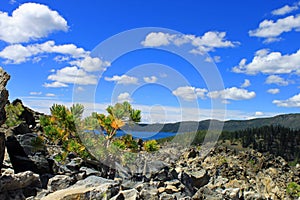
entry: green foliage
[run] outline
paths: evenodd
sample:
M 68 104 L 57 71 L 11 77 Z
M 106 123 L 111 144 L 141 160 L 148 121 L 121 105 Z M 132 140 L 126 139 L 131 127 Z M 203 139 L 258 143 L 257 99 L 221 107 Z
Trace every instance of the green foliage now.
M 76 133 L 76 120 L 79 120 L 83 112 L 83 106 L 78 104 L 74 105 L 69 110 L 66 106 L 62 105 L 55 104 L 50 108 L 51 114 L 51 116 L 42 116 L 40 119 L 41 125 L 44 129 L 45 133 L 53 142 L 58 143 L 62 143 L 62 142 L 72 138 L 76 138 L 77 134 Z
M 84 110 L 84 108 L 82 105 L 78 104 L 73 105 L 70 109 L 63 105 L 54 104 L 50 109 L 51 112 L 51 116 L 43 116 L 40 118 L 40 122 L 45 134 L 50 140 L 56 144 L 63 144 L 63 149 L 67 152 L 72 152 L 83 158 L 86 158 L 90 155 L 83 145 L 80 138 L 79 138 L 77 130 L 76 125 L 80 125 L 81 121 L 81 117 Z
M 300 197 L 300 185 L 295 182 L 291 182 L 289 183 L 288 184 L 286 190 L 287 194 L 291 196 L 292 197 Z
M 220 166 L 224 165 L 224 164 L 228 163 L 228 160 L 223 156 L 218 156 L 217 159 L 217 165 Z
M 156 140 L 151 140 L 144 142 L 144 148 L 147 152 L 151 152 L 159 150 L 159 146 Z
M 300 162 L 299 158 L 297 158 L 295 159 L 287 164 L 290 164 L 288 165 L 294 167 Z
M 253 165 L 251 166 L 255 165 L 255 161 L 252 159 L 251 159 L 247 162 L 249 162 L 249 164 Z
M 135 140 L 133 138 L 131 134 L 127 134 L 125 135 L 120 138 L 124 143 L 127 149 L 130 149 L 132 151 L 137 151 L 138 149 L 138 142 Z
M 55 155 L 54 158 L 57 162 L 59 162 L 63 163 L 66 159 L 68 155 L 68 152 L 62 152 L 62 153 Z
M 95 112 L 93 112 L 90 116 L 86 117 L 83 121 L 83 124 L 84 130 L 88 130 L 92 131 L 100 129 L 100 125 L 97 118 L 98 114 Z
M 35 137 L 37 138 L 32 139 L 31 144 L 34 148 L 34 150 L 35 152 L 44 150 L 45 148 L 45 141 L 44 137 L 39 135 L 40 136 Z
M 89 154 L 86 150 L 85 146 L 84 146 L 77 140 L 75 139 L 71 139 L 65 142 L 64 143 L 64 147 L 68 152 L 72 152 L 78 155 L 82 158 L 86 158 L 90 155 Z
M 112 145 L 113 145 L 119 148 L 120 149 L 125 150 L 126 148 L 125 142 L 124 141 L 120 139 L 117 139 L 113 141 Z
M 79 122 L 81 118 L 84 111 L 84 106 L 80 104 L 73 104 L 70 108 L 70 110 L 75 121 L 75 122 Z
M 131 162 L 129 157 L 127 158 L 125 153 L 125 157 L 123 160 L 123 154 L 120 154 L 120 150 L 129 150 L 132 152 L 136 152 L 139 147 L 137 141 L 133 139 L 132 135 L 128 135 L 112 140 L 117 130 L 126 124 L 130 124 L 141 120 L 141 111 L 132 109 L 131 105 L 127 102 L 122 103 L 118 103 L 113 106 L 107 106 L 107 115 L 95 113 L 95 112 L 83 120 L 81 119 L 84 108 L 81 104 L 76 104 L 67 109 L 67 106 L 55 104 L 50 108 L 51 114 L 50 116 L 44 116 L 40 118 L 40 122 L 45 134 L 50 140 L 56 144 L 62 144 L 63 150 L 67 153 L 72 152 L 83 158 L 96 158 L 99 160 L 109 160 L 113 158 L 123 162 Z M 106 132 L 106 136 L 101 134 L 96 134 L 96 130 L 100 129 L 104 130 Z M 60 154 L 57 159 L 64 160 L 64 154 Z
M 297 160 L 300 156 L 300 130 L 296 130 L 280 126 L 281 125 L 269 125 L 271 126 L 266 126 L 254 128 L 246 128 L 248 129 L 232 132 L 223 132 L 220 137 L 220 139 L 234 141 L 241 144 L 243 148 L 252 148 L 258 151 L 263 152 L 269 152 L 277 156 L 282 156 L 285 160 L 290 161 Z
M 7 104 L 5 107 L 6 115 L 6 125 L 10 127 L 12 127 L 20 124 L 23 121 L 20 118 L 20 116 L 24 110 L 24 109 L 21 103 L 16 103 L 16 105 L 11 104 Z
M 106 110 L 108 114 L 109 115 L 99 114 L 98 113 L 97 118 L 100 125 L 106 132 L 108 141 L 109 140 L 110 142 L 115 135 L 117 130 L 124 126 L 127 122 L 127 124 L 131 124 L 136 122 L 140 122 L 141 118 L 141 111 L 132 109 L 131 105 L 127 102 L 123 102 L 125 103 L 118 103 L 113 106 L 108 106 Z

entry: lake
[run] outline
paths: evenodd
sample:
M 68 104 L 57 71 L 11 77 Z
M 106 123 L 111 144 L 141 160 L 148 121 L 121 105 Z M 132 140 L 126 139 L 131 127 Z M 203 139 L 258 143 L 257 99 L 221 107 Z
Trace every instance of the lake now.
M 118 130 L 116 134 L 116 137 L 120 137 L 127 134 L 131 134 L 134 138 L 139 138 L 145 140 L 159 139 L 168 137 L 177 135 L 175 134 L 177 133 L 163 132 L 148 132 L 132 131 L 128 131 Z

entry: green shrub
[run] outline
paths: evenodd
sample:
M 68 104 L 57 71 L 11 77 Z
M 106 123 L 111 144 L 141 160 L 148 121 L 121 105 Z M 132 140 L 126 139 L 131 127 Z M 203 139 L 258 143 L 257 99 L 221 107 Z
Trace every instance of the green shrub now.
M 125 145 L 125 149 L 129 149 L 134 152 L 136 152 L 138 149 L 138 142 L 135 140 L 134 140 L 132 135 L 131 134 L 127 134 L 123 136 L 118 140 L 121 140 Z
M 117 139 L 113 141 L 112 145 L 113 145 L 119 148 L 119 149 L 123 149 L 122 150 L 126 149 L 126 146 L 123 140 Z
M 24 109 L 21 103 L 16 103 L 16 105 L 11 104 L 7 104 L 5 107 L 6 115 L 6 122 L 5 122 L 7 126 L 12 127 L 20 124 L 23 121 L 20 118 L 20 116 L 24 110 Z
M 48 116 L 40 116 L 40 122 L 45 134 L 50 140 L 56 144 L 63 144 L 63 150 L 68 153 L 68 152 L 72 152 L 83 158 L 89 157 L 89 153 L 84 146 L 81 141 L 79 137 L 78 132 L 76 126 L 81 124 L 81 116 L 84 109 L 82 105 L 78 104 L 73 105 L 70 109 L 63 105 L 54 104 L 50 109 L 52 115 Z
M 300 185 L 295 182 L 291 182 L 289 183 L 288 183 L 286 191 L 288 195 L 292 196 L 293 197 L 300 197 Z
M 156 140 L 150 140 L 145 142 L 144 143 L 144 147 L 145 151 L 150 152 L 157 151 L 159 148 L 159 146 Z
M 64 142 L 64 149 L 68 150 L 66 151 L 68 152 L 72 152 L 81 157 L 82 158 L 86 158 L 90 155 L 89 154 L 86 150 L 85 146 L 84 146 L 79 142 L 75 139 L 71 139 L 69 140 Z
M 44 142 L 44 137 L 40 136 L 35 137 L 37 138 L 32 139 L 31 144 L 34 148 L 34 151 L 37 152 L 45 149 L 45 143 L 44 145 L 45 140 Z
M 68 152 L 62 152 L 62 153 L 55 155 L 54 158 L 57 162 L 64 163 L 65 162 L 68 155 Z

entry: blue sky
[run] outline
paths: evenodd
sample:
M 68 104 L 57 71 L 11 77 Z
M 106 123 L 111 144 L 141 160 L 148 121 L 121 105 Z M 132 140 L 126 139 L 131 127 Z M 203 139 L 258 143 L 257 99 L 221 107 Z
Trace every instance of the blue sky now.
M 263 0 L 239 1 L 235 0 L 223 1 L 216 0 L 206 1 L 191 0 L 183 1 L 154 0 L 150 1 L 108 1 L 73 1 L 69 0 L 59 1 L 26 1 L 9 0 L 0 2 L 0 65 L 12 76 L 8 86 L 11 100 L 19 97 L 27 105 L 42 112 L 49 112 L 49 108 L 54 102 L 69 105 L 73 102 L 79 102 L 85 105 L 87 114 L 92 111 L 104 112 L 105 106 L 119 101 L 128 100 L 137 108 L 142 109 L 144 122 L 165 122 L 187 120 L 200 120 L 209 118 L 224 119 L 247 119 L 257 117 L 266 117 L 284 113 L 298 113 L 300 105 L 300 1 L 279 1 Z

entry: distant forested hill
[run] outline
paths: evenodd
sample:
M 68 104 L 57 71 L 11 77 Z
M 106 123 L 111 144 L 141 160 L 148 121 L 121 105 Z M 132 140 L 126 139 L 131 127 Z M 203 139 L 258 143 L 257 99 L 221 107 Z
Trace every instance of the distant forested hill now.
M 272 117 L 266 118 L 259 118 L 248 120 L 231 120 L 223 122 L 215 120 L 206 120 L 198 122 L 189 121 L 173 123 L 161 124 L 141 124 L 133 126 L 127 126 L 123 129 L 128 130 L 134 131 L 157 132 L 190 132 L 198 130 L 207 130 L 211 122 L 213 127 L 220 127 L 224 123 L 223 131 L 234 131 L 243 130 L 249 128 L 256 128 L 260 127 L 274 125 L 272 126 L 277 126 L 277 125 L 285 127 L 292 129 L 300 129 L 300 114 L 283 114 L 285 115 L 280 115 Z

